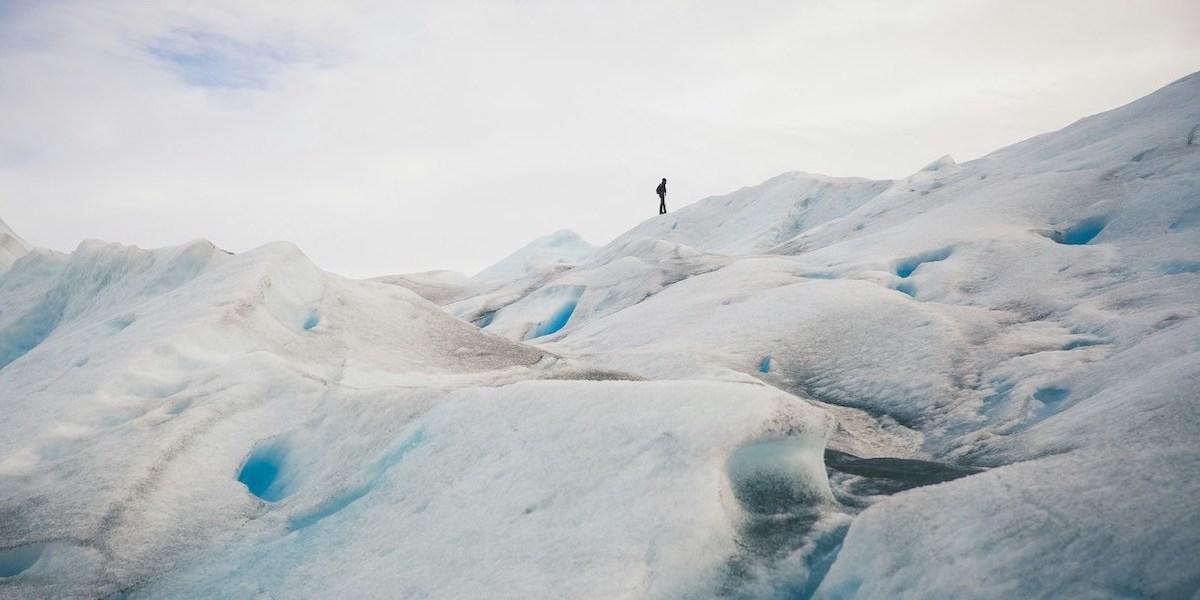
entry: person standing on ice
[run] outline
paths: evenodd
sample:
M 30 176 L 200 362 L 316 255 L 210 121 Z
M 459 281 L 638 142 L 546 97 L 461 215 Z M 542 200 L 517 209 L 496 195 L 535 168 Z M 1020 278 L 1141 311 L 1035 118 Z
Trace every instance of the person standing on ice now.
M 663 178 L 660 184 L 657 186 L 656 191 L 660 198 L 660 203 L 659 214 L 662 215 L 667 213 L 665 202 L 666 186 L 667 181 L 666 178 Z

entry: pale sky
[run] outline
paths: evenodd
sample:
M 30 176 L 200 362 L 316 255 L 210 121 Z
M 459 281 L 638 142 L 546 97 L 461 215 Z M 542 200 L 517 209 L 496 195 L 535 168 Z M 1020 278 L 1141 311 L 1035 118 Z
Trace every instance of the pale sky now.
M 356 277 L 439 268 L 475 272 L 536 237 L 567 227 L 600 245 L 657 212 L 656 183 L 668 177 L 670 209 L 795 170 L 843 176 L 898 178 L 947 153 L 961 162 L 1140 97 L 1200 67 L 1200 1 L 988 1 L 574 2 L 315 2 L 240 0 L 175 3 L 0 0 L 0 217 L 32 244 L 69 252 L 84 238 L 158 247 L 204 238 L 235 252 L 276 240 L 292 240 L 323 268 Z

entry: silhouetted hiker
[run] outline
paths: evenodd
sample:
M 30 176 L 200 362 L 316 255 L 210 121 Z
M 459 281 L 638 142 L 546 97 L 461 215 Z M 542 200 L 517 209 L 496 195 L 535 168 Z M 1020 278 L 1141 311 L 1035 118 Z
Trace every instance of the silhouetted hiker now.
M 660 198 L 660 203 L 659 214 L 662 215 L 667 213 L 665 202 L 666 186 L 667 181 L 666 178 L 663 178 L 661 183 L 657 186 L 656 191 Z

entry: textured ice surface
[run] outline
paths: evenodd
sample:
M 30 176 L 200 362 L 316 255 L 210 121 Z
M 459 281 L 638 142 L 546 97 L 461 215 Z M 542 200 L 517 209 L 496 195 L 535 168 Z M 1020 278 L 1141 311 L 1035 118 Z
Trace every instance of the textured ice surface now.
M 1188 141 L 1200 119 L 1200 76 L 1191 76 L 1137 102 L 962 164 L 944 157 L 905 179 L 881 182 L 789 174 L 649 220 L 605 247 L 543 262 L 541 250 L 517 257 L 493 280 L 436 271 L 355 283 L 320 271 L 290 244 L 275 244 L 234 256 L 201 242 L 156 251 L 90 241 L 69 254 L 23 249 L 0 281 L 0 597 L 826 598 L 1191 598 L 1200 587 L 1200 459 L 1196 393 L 1200 382 L 1200 146 Z

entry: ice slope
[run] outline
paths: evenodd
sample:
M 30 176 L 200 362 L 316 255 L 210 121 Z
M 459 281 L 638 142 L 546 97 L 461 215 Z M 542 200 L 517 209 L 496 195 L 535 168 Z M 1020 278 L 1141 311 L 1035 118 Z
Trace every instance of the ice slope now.
M 16 235 L 1 219 L 0 221 L 0 272 L 2 272 L 10 267 L 13 262 L 28 252 L 30 248 L 29 244 Z
M 0 377 L 0 597 L 321 597 L 674 597 L 717 587 L 743 549 L 738 540 L 746 524 L 804 509 L 796 518 L 817 519 L 833 501 L 820 456 L 831 423 L 822 412 L 767 386 L 712 382 L 640 382 L 484 333 L 398 286 L 345 280 L 319 271 L 291 244 L 275 244 L 234 256 L 203 242 L 156 250 L 87 241 L 69 255 L 37 250 L 21 258 L 0 280 L 0 342 L 7 351 Z
M 1194 526 L 1200 506 L 1196 379 L 1200 370 L 1197 317 L 1200 309 L 1200 74 L 1184 78 L 1139 101 L 964 164 L 943 156 L 915 174 L 864 194 L 848 212 L 813 224 L 773 246 L 770 256 L 737 254 L 762 250 L 763 226 L 745 223 L 747 206 L 705 201 L 704 218 L 670 229 L 675 215 L 651 219 L 577 266 L 507 302 L 488 320 L 487 329 L 515 339 L 527 338 L 573 302 L 573 314 L 555 334 L 531 339 L 550 351 L 651 379 L 761 381 L 812 401 L 838 417 L 830 448 L 890 462 L 859 463 L 857 474 L 897 465 L 902 476 L 870 477 L 829 468 L 839 508 L 855 518 L 842 544 L 818 528 L 792 533 L 813 543 L 799 546 L 804 558 L 764 560 L 725 595 L 756 597 L 814 593 L 819 597 L 1190 597 L 1200 586 L 1200 527 Z M 941 467 L 912 459 L 984 468 L 986 472 L 892 496 Z M 797 586 L 791 566 L 831 560 L 828 576 Z M 612 309 L 595 309 L 601 298 L 617 298 Z M 471 307 L 471 298 L 449 308 Z
M 531 242 L 500 261 L 486 268 L 475 275 L 475 279 L 482 282 L 513 279 L 549 267 L 560 265 L 575 265 L 593 253 L 595 248 L 574 232 L 569 230 L 560 230 Z
M 479 294 L 486 284 L 479 284 L 469 277 L 456 271 L 437 270 L 431 271 L 379 277 L 370 280 L 391 285 L 397 285 L 407 288 L 435 304 L 442 305 Z
M 891 182 L 852 178 L 839 178 L 791 171 L 758 184 L 723 196 L 709 197 L 675 211 L 648 220 L 619 237 L 613 244 L 620 246 L 635 240 L 646 238 L 678 243 L 706 252 L 732 254 L 762 252 L 814 226 L 843 217 L 886 189 Z

